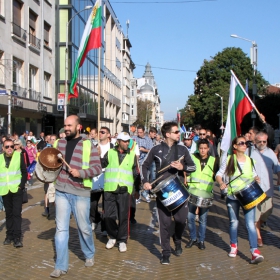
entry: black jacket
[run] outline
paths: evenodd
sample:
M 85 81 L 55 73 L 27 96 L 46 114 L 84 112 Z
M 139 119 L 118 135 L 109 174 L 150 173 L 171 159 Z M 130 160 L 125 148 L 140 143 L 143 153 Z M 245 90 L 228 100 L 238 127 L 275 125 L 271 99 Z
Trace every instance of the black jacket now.
M 161 181 L 172 175 L 176 174 L 178 172 L 178 174 L 183 180 L 183 172 L 184 171 L 188 173 L 194 172 L 197 169 L 191 157 L 187 148 L 183 145 L 176 143 L 175 142 L 173 146 L 169 147 L 165 142 L 161 142 L 161 143 L 153 147 L 149 152 L 141 166 L 141 175 L 143 184 L 149 181 L 148 176 L 148 172 L 149 168 L 153 161 L 155 161 L 156 167 L 156 174 L 157 178 L 162 175 Z M 159 170 L 168 165 L 173 161 L 177 161 L 182 155 L 185 158 L 181 161 L 184 167 L 182 172 L 174 168 L 169 168 L 162 172 L 158 173 Z

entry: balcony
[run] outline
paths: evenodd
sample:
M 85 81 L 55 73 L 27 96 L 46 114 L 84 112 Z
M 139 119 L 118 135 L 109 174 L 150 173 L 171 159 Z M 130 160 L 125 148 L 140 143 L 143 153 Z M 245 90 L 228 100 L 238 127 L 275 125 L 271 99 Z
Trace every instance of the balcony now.
M 29 44 L 34 47 L 40 50 L 41 46 L 41 40 L 39 39 L 33 35 L 29 33 Z
M 16 24 L 12 22 L 12 28 L 13 26 L 12 31 L 13 35 L 17 36 L 19 38 L 23 41 L 26 41 L 27 35 L 27 34 L 26 30 L 22 29 L 21 27 Z
M 32 89 L 27 90 L 29 91 L 29 98 L 30 100 L 41 101 L 41 92 L 38 92 Z
M 26 98 L 27 98 L 27 89 L 25 88 L 20 87 L 19 85 L 13 84 L 13 94 L 19 97 Z

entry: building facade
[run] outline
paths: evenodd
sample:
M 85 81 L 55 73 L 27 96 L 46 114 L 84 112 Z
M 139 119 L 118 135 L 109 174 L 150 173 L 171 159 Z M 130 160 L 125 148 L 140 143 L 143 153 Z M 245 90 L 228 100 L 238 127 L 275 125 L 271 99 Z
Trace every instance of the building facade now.
M 0 91 L 1 95 L 0 110 L 1 119 L 0 126 L 0 134 L 15 133 L 21 134 L 24 131 L 29 130 L 33 131 L 34 135 L 38 135 L 42 129 L 52 134 L 52 126 L 47 117 L 53 115 L 53 106 L 55 103 L 55 78 L 54 74 L 55 70 L 55 6 L 53 1 L 45 0 L 14 0 L 8 1 L 0 0 Z
M 142 78 L 137 79 L 137 98 L 142 100 L 145 101 L 150 101 L 150 108 L 147 108 L 147 111 L 151 111 L 151 118 L 147 119 L 146 127 L 147 129 L 152 126 L 157 128 L 159 130 L 163 124 L 163 112 L 160 111 L 160 103 L 161 103 L 156 82 L 153 74 L 151 68 L 151 66 L 148 62 L 145 67 L 145 71 L 142 77 Z

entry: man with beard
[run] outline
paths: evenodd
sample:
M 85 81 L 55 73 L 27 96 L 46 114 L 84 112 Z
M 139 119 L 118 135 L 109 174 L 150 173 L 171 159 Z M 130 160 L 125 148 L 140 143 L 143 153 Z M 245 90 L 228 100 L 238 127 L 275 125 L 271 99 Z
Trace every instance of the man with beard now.
M 264 246 L 260 232 L 261 223 L 266 223 L 268 216 L 272 214 L 273 204 L 272 200 L 274 192 L 273 177 L 273 173 L 278 175 L 278 185 L 280 182 L 280 166 L 276 156 L 273 151 L 273 150 L 267 147 L 268 139 L 268 134 L 265 132 L 257 132 L 254 136 L 253 140 L 255 145 L 251 146 L 246 150 L 246 154 L 249 154 L 255 161 L 254 167 L 256 172 L 260 178 L 260 185 L 262 189 L 267 195 L 266 199 L 264 200 L 256 206 L 256 211 L 255 218 L 256 228 L 258 236 L 258 247 Z
M 79 133 L 81 127 L 79 117 L 75 115 L 71 115 L 65 119 L 64 124 L 66 139 L 61 139 L 56 142 L 56 147 L 61 153 L 63 157 L 68 164 L 70 168 L 64 164 L 62 169 L 56 180 L 55 185 L 56 191 L 55 195 L 56 199 L 56 225 L 55 244 L 57 257 L 54 271 L 49 276 L 57 278 L 66 273 L 68 269 L 69 257 L 68 248 L 69 232 L 70 214 L 73 213 L 77 224 L 81 248 L 84 254 L 86 260 L 85 267 L 93 266 L 95 249 L 89 217 L 90 205 L 90 193 L 92 186 L 92 177 L 99 175 L 102 171 L 100 161 L 96 147 L 91 144 L 90 140 L 81 137 Z
M 21 237 L 21 225 L 22 219 L 21 215 L 22 207 L 23 190 L 24 190 L 27 179 L 27 172 L 26 167 L 22 153 L 14 152 L 14 142 L 10 139 L 6 139 L 3 143 L 3 154 L 0 155 L 0 195 L 2 196 L 6 214 L 6 238 L 3 244 L 8 245 L 14 242 L 14 247 L 18 248 L 23 247 L 23 245 L 20 239 Z

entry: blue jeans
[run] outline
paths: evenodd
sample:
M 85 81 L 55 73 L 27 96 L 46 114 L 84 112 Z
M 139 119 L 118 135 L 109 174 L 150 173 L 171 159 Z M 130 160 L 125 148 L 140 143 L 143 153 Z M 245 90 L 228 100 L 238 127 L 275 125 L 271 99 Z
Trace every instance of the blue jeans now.
M 4 207 L 3 202 L 2 196 L 0 196 L 0 210 L 3 210 Z
M 56 231 L 55 238 L 56 256 L 57 254 L 55 269 L 59 269 L 64 271 L 68 271 L 69 257 L 68 249 L 69 231 L 70 215 L 72 211 L 75 218 L 77 225 L 79 238 L 82 250 L 86 259 L 90 259 L 94 257 L 95 250 L 92 232 L 91 225 L 89 218 L 90 206 L 90 197 L 84 197 L 66 193 L 62 192 L 56 190 Z
M 248 230 L 249 241 L 250 247 L 250 251 L 253 252 L 256 248 L 257 250 L 257 234 L 255 226 L 255 207 L 249 210 L 246 210 L 243 208 L 238 200 L 233 200 L 227 197 L 226 201 L 227 209 L 228 209 L 229 223 L 230 244 L 236 244 L 236 246 L 238 242 L 237 237 L 238 232 L 239 216 L 239 211 L 241 206 L 244 214 L 244 216 L 247 230 Z
M 149 168 L 149 181 L 152 182 L 156 179 L 156 168 L 155 161 L 153 161 Z
M 209 208 L 199 208 L 199 219 L 198 238 L 198 242 L 201 242 L 205 240 L 205 236 L 207 220 L 207 216 L 208 214 Z M 188 213 L 188 225 L 190 233 L 191 240 L 195 240 L 197 239 L 196 232 L 195 215 L 196 217 L 195 211 L 196 213 L 197 206 L 191 203 L 188 203 L 189 212 Z

